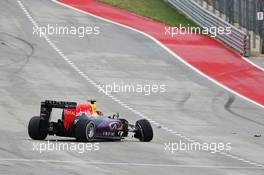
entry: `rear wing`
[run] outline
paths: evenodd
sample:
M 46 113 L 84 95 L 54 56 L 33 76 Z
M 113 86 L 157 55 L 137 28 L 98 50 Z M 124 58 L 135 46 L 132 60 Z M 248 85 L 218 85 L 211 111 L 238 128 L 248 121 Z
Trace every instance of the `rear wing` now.
M 41 102 L 41 107 L 42 105 L 48 108 L 62 108 L 62 109 L 64 108 L 75 109 L 77 105 L 77 104 L 78 103 L 74 102 L 59 101 L 47 100 L 43 102 Z
M 47 100 L 42 102 L 41 101 L 40 113 L 40 117 L 42 121 L 42 126 L 39 127 L 47 128 L 49 123 L 52 110 L 52 108 L 58 108 L 62 109 L 66 108 L 71 109 L 75 109 L 77 105 L 77 103 L 76 102 L 72 102 L 60 101 Z

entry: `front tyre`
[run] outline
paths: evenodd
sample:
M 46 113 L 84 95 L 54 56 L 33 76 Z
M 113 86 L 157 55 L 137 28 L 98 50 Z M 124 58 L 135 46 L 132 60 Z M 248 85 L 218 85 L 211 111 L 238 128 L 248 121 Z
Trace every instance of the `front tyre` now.
M 47 132 L 41 131 L 40 128 L 40 121 L 41 121 L 39 116 L 35 116 L 31 118 L 29 122 L 28 129 L 28 133 L 30 137 L 31 138 L 35 140 L 44 140 L 47 136 Z
M 142 120 L 138 120 L 135 125 L 136 129 L 137 129 L 135 134 L 134 137 L 139 139 L 140 141 L 147 142 L 151 141 L 153 138 L 153 130 L 151 125 L 148 120 L 144 119 L 140 119 Z
M 94 140 L 95 130 L 95 125 L 92 121 L 86 120 L 85 120 L 82 119 L 78 121 L 75 126 L 75 136 L 77 141 L 83 142 L 92 141 Z

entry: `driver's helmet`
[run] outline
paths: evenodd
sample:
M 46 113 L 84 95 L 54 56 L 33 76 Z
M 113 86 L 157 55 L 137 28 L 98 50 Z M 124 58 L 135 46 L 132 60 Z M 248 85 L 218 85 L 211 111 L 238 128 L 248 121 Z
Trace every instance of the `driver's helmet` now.
M 97 111 L 97 107 L 95 103 L 93 103 L 92 105 L 91 103 L 92 113 L 94 115 L 96 115 L 97 114 L 96 109 Z

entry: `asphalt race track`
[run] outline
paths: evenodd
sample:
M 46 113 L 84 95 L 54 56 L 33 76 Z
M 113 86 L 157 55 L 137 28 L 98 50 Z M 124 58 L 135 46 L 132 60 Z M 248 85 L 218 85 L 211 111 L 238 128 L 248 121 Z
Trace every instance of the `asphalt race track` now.
M 194 174 L 209 175 L 263 175 L 264 171 L 263 140 L 264 118 L 264 109 L 257 106 L 227 92 L 196 73 L 177 60 L 158 45 L 143 35 L 78 12 L 47 0 L 23 0 L 22 4 L 25 9 L 15 0 L 0 1 L 0 87 L 0 174 L 100 174 L 142 174 L 190 175 Z M 90 98 L 97 99 L 99 109 L 107 114 L 118 112 L 133 123 L 141 117 L 135 111 L 151 119 L 155 134 L 152 142 L 143 143 L 131 138 L 121 142 L 99 142 L 100 150 L 81 153 L 70 151 L 49 151 L 40 153 L 33 150 L 33 144 L 46 143 L 48 141 L 32 141 L 27 134 L 27 127 L 29 119 L 34 115 L 38 115 L 41 100 L 51 99 L 83 102 Z M 57 25 L 84 26 L 88 25 L 100 27 L 100 34 L 83 37 L 53 35 L 48 38 L 33 35 L 33 25 L 30 16 L 39 25 Z M 166 84 L 166 92 L 147 95 L 140 93 L 113 93 L 114 98 L 122 101 L 123 105 L 98 90 L 91 82 L 102 84 L 122 83 L 161 84 Z M 165 144 L 170 142 L 175 143 L 186 140 L 186 138 L 201 142 L 211 143 L 216 142 L 231 143 L 233 149 L 226 153 L 211 153 L 207 151 L 176 151 L 172 153 L 165 149 Z M 48 137 L 52 143 L 75 143 L 71 139 L 55 137 Z M 30 17 L 24 13 L 29 11 Z M 69 59 L 72 65 L 64 59 Z

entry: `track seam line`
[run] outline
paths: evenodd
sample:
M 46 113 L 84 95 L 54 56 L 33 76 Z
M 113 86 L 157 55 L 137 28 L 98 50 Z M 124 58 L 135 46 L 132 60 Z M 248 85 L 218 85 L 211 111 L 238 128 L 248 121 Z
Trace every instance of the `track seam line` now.
M 233 166 L 213 165 L 196 165 L 174 164 L 164 164 L 158 163 L 154 164 L 148 163 L 140 163 L 130 162 L 132 163 L 126 162 L 113 162 L 93 161 L 85 161 L 69 160 L 65 160 L 45 159 L 30 159 L 20 158 L 22 159 L 14 158 L 0 158 L 0 162 L 4 162 L 8 161 L 8 162 L 12 161 L 17 162 L 32 162 L 37 163 L 35 162 L 41 163 L 45 162 L 54 163 L 58 163 L 81 164 L 100 165 L 115 165 L 122 166 L 120 165 L 131 166 L 141 166 L 160 167 L 169 167 L 188 168 L 209 168 L 216 169 L 214 168 L 227 169 L 256 169 L 263 170 L 263 167 L 251 167 Z
M 98 89 L 104 94 L 120 105 L 143 118 L 147 119 L 151 119 L 140 112 L 133 109 L 128 105 L 123 102 L 112 95 L 107 93 L 101 86 L 91 79 L 76 66 L 73 62 L 69 60 L 66 56 L 50 39 L 45 33 L 43 37 L 48 43 L 63 59 L 65 61 L 82 77 L 92 84 L 94 87 Z M 180 60 L 185 64 L 191 68 L 195 70 L 202 75 L 203 75 L 209 79 L 211 79 L 211 78 L 201 72 L 197 69 L 193 67 L 167 48 L 154 38 L 151 36 L 142 32 L 127 26 L 108 20 L 83 11 L 53 0 L 50 0 L 56 3 L 67 7 L 92 16 L 111 23 L 128 28 L 134 31 L 136 31 L 144 35 L 149 37 L 173 55 Z M 33 25 L 34 27 L 38 28 L 38 23 L 36 22 L 20 0 L 17 0 L 17 2 L 20 7 L 26 16 Z M 158 125 L 164 130 L 167 131 L 167 132 L 182 138 L 188 141 L 189 140 L 200 143 L 181 134 L 174 131 L 162 125 Z M 244 159 L 243 160 L 245 161 L 241 161 L 252 165 L 253 165 L 257 167 L 264 167 L 264 165 L 251 161 Z M 225 154 L 221 153 L 223 151 L 217 151 L 217 153 L 220 153 L 223 155 L 227 156 L 239 161 L 240 157 L 232 155 L 232 154 L 224 152 Z M 156 125 L 160 123 L 155 122 L 151 122 Z M 259 105 L 264 108 L 264 106 L 261 105 L 255 102 L 254 103 Z M 216 82 L 218 85 L 219 83 L 214 80 L 211 81 Z M 235 92 L 234 93 L 239 95 L 237 96 L 241 96 L 241 95 Z M 224 86 L 227 91 L 229 89 L 228 88 Z M 248 101 L 253 101 L 245 97 L 244 98 L 250 100 Z M 213 154 L 213 153 L 209 151 L 209 153 Z M 220 84 L 221 88 L 223 85 Z

